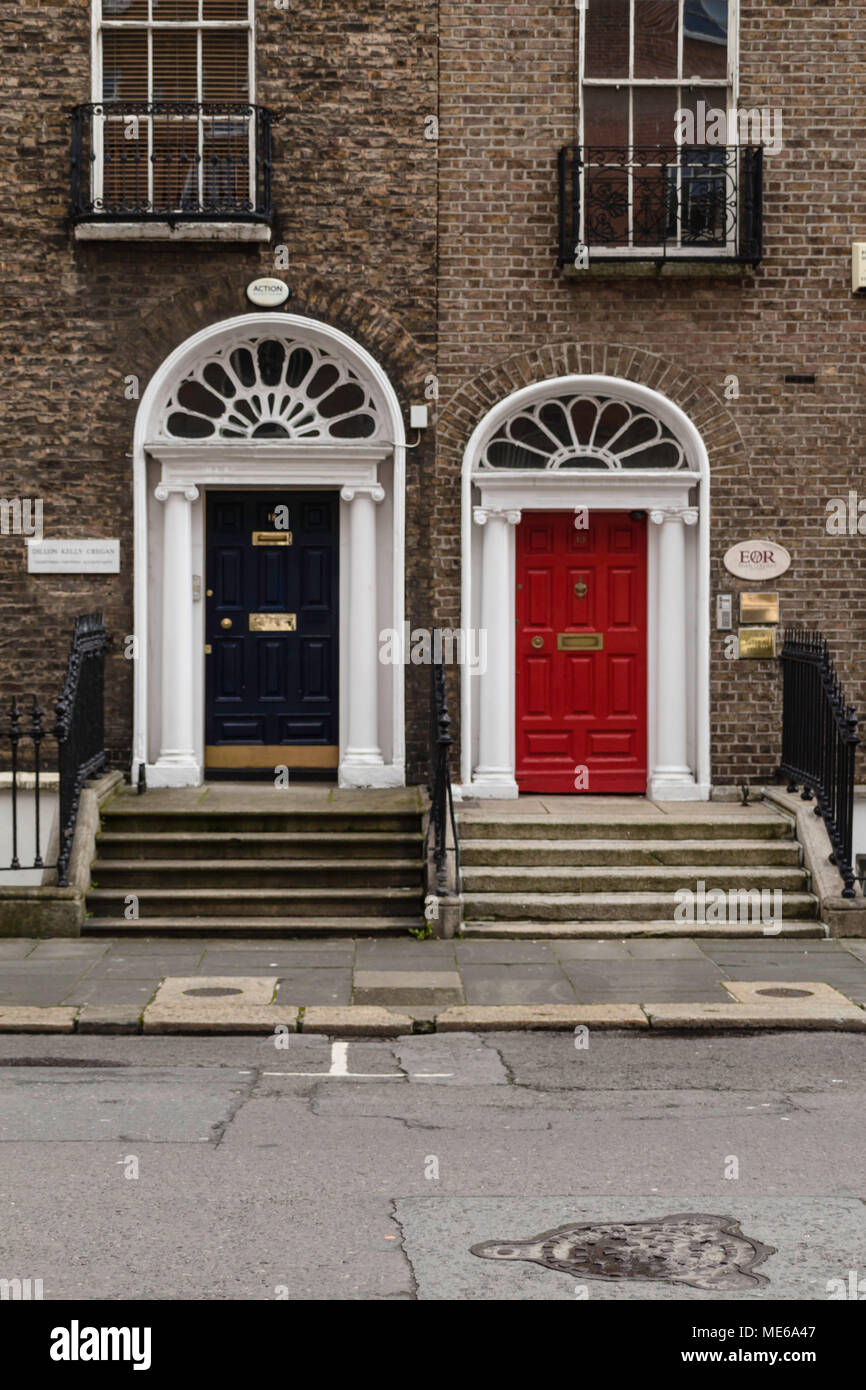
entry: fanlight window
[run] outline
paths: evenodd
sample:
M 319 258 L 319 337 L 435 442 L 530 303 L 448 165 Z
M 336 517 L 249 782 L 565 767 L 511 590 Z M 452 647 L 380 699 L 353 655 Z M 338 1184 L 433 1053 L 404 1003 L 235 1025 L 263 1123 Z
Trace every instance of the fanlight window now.
M 584 394 L 543 401 L 522 410 L 504 422 L 485 446 L 480 463 L 481 469 L 652 469 L 675 470 L 687 466 L 683 448 L 670 429 L 654 416 L 624 400 Z
M 264 337 L 226 346 L 196 365 L 173 392 L 163 412 L 163 434 L 176 439 L 272 439 L 333 442 L 370 439 L 381 433 L 381 413 L 371 393 L 354 371 L 337 358 L 312 344 Z

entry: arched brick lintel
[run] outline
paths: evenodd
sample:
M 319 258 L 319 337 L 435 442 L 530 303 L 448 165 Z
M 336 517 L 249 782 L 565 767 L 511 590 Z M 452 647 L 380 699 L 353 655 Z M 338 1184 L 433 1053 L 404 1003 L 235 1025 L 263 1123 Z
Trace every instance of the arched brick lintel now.
M 604 375 L 626 379 L 657 391 L 679 406 L 702 435 L 710 458 L 711 474 L 725 474 L 739 470 L 745 463 L 745 448 L 736 419 L 716 390 L 679 365 L 646 350 L 626 346 L 568 341 L 550 344 L 503 359 L 457 389 L 440 407 L 438 422 L 438 442 L 441 459 L 458 468 L 468 439 L 485 414 L 502 399 L 520 388 L 565 375 Z
M 430 370 L 431 357 L 382 305 L 356 292 L 333 287 L 332 283 L 316 278 L 290 276 L 292 294 L 285 309 L 341 330 L 374 355 L 388 376 L 404 407 L 412 396 L 422 396 L 424 377 Z M 233 274 L 222 273 L 198 284 L 192 292 L 176 293 L 158 303 L 148 314 L 129 323 L 119 336 L 118 360 L 138 362 L 145 382 L 176 347 L 210 324 L 253 310 L 244 295 L 245 284 L 254 277 L 246 267 Z

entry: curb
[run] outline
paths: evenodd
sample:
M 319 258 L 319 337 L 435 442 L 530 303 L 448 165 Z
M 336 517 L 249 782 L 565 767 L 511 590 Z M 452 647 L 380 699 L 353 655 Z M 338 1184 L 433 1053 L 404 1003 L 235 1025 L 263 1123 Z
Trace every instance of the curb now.
M 63 1034 L 220 1035 L 231 1034 L 267 1036 L 277 1032 L 338 1037 L 391 1037 L 438 1032 L 573 1031 L 580 1026 L 589 1029 L 669 1032 L 676 1031 L 812 1030 L 866 1032 L 866 1009 L 824 983 L 723 982 L 733 1000 L 694 1003 L 535 1005 L 448 1005 L 438 1009 L 363 1005 L 308 1007 L 267 1002 L 217 1003 L 213 999 L 165 1003 L 157 1000 L 139 1013 L 127 1006 L 0 1006 L 0 1034 L 23 1033 Z

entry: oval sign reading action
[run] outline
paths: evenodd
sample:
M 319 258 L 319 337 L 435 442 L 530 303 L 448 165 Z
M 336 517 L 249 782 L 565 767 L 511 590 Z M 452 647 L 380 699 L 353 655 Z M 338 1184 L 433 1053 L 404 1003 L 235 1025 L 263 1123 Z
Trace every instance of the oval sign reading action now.
M 277 307 L 285 303 L 289 296 L 290 292 L 288 285 L 281 280 L 270 277 L 261 277 L 248 284 L 246 291 L 247 298 L 252 303 L 260 307 Z
M 724 567 L 732 574 L 740 578 L 758 580 L 768 580 L 777 578 L 787 571 L 791 562 L 791 557 L 788 551 L 780 544 L 764 539 L 751 539 L 734 545 L 724 554 Z

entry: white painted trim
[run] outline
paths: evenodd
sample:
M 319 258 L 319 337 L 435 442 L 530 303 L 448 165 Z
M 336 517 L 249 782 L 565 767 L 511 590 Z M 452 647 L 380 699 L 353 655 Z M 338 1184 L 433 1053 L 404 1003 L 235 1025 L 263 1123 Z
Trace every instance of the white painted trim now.
M 140 636 L 134 679 L 133 784 L 143 761 L 154 786 L 154 764 L 148 760 L 150 726 L 149 693 L 149 501 L 147 483 L 148 460 L 161 466 L 160 480 L 175 486 L 266 487 L 278 483 L 296 487 L 337 486 L 358 487 L 377 484 L 380 464 L 392 459 L 390 552 L 392 609 L 387 626 L 403 631 L 405 604 L 405 428 L 397 396 L 384 370 L 366 349 L 337 328 L 301 316 L 264 311 L 244 314 L 212 324 L 180 344 L 160 365 L 144 391 L 136 417 L 133 450 L 134 526 L 134 596 L 135 632 Z M 389 444 L 332 445 L 311 441 L 303 445 L 270 441 L 254 444 L 248 441 L 187 444 L 155 438 L 159 414 L 169 393 L 200 356 L 231 340 L 264 331 L 319 343 L 349 358 L 354 368 L 376 396 L 390 435 Z M 365 785 L 392 786 L 405 785 L 404 667 L 400 663 L 389 667 L 391 717 L 386 742 L 391 750 L 390 760 L 372 771 Z M 200 624 L 196 621 L 191 673 L 200 667 Z M 341 619 L 339 660 L 344 668 L 346 627 Z M 193 535 L 194 555 L 201 542 L 201 531 Z M 193 783 L 201 782 L 203 770 L 199 761 Z
M 206 220 L 172 223 L 157 220 L 148 222 L 94 221 L 76 223 L 73 234 L 74 239 L 78 241 L 206 242 L 270 242 L 272 234 L 271 227 L 260 222 L 245 221 L 217 222 Z
M 462 626 L 467 632 L 474 624 L 473 506 L 527 510 L 572 509 L 577 506 L 626 510 L 698 506 L 699 515 L 694 552 L 694 639 L 689 676 L 692 730 L 691 781 L 665 793 L 673 799 L 707 800 L 711 791 L 709 676 L 710 479 L 708 454 L 699 431 L 683 411 L 659 392 L 619 377 L 571 375 L 541 381 L 515 391 L 496 404 L 478 424 L 465 449 L 462 473 Z M 642 406 L 668 426 L 683 446 L 687 467 L 681 470 L 509 470 L 481 469 L 477 465 L 488 442 L 507 418 L 539 400 L 576 393 L 601 394 Z M 648 785 L 652 785 L 655 750 L 656 704 L 656 652 L 658 647 L 657 590 L 658 527 L 648 527 Z M 461 777 L 464 796 L 503 794 L 473 782 L 477 683 L 464 672 L 461 682 Z M 503 597 L 509 608 L 509 671 L 515 670 L 513 645 L 515 593 L 514 548 L 512 544 L 510 582 Z M 512 717 L 511 770 L 515 766 Z M 513 679 L 507 697 L 513 703 Z

